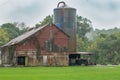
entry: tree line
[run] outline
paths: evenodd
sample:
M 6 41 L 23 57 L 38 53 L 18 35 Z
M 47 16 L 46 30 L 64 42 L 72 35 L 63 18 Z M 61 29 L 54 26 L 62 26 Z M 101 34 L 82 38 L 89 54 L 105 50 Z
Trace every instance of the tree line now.
M 92 23 L 93 22 L 88 19 L 81 16 L 78 16 L 77 14 L 77 35 L 76 33 L 77 41 L 76 43 L 77 51 L 82 52 L 88 51 L 89 52 L 93 52 L 94 54 L 94 55 L 93 59 L 96 64 L 120 64 L 120 41 L 119 43 L 120 39 L 120 29 L 118 28 L 117 28 L 106 30 L 102 29 L 104 30 L 95 29 L 94 31 L 92 24 Z M 6 23 L 0 26 L 0 46 L 4 44 L 10 40 L 22 34 L 28 30 L 29 28 L 23 23 Z M 35 25 L 36 27 L 40 27 L 46 24 L 51 23 L 52 23 L 53 19 L 53 16 L 51 15 L 46 16 L 43 20 L 44 21 L 41 21 Z

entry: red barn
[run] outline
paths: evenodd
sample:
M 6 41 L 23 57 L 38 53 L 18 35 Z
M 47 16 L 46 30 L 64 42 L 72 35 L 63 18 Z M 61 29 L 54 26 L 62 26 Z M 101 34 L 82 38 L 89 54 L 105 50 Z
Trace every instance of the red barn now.
M 40 65 L 53 65 L 64 66 L 69 65 L 69 53 L 68 55 L 69 47 L 69 36 L 64 32 L 53 24 L 50 24 L 45 26 L 33 29 L 29 31 L 22 35 L 21 35 L 14 39 L 9 42 L 3 46 L 2 45 L 1 51 L 2 49 L 2 64 L 19 65 L 31 66 Z

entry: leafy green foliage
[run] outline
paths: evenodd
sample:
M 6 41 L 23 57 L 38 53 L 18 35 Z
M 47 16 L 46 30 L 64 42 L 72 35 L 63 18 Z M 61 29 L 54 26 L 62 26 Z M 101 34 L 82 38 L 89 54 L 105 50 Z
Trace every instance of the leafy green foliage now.
M 6 31 L 0 28 L 0 46 L 4 44 L 8 41 L 9 41 L 8 34 Z
M 93 51 L 95 54 L 96 52 L 96 57 L 98 58 L 95 58 L 96 62 L 102 64 L 120 64 L 120 42 L 119 44 L 120 38 L 120 33 L 115 33 L 111 35 L 103 34 L 99 35 L 95 41 L 90 45 L 92 46 L 89 46 L 88 50 Z
M 9 39 L 12 39 L 18 36 L 20 32 L 19 33 L 19 28 L 17 28 L 14 24 L 10 23 L 6 23 L 6 24 L 1 25 L 1 28 L 5 30 L 7 32 L 8 32 Z
M 92 42 L 87 39 L 84 41 L 81 37 L 80 39 L 77 35 L 77 43 L 76 44 L 78 53 L 79 51 L 83 52 L 88 51 L 88 47 L 90 46 Z
M 87 51 L 87 48 L 90 44 L 91 43 L 86 36 L 86 34 L 92 30 L 92 26 L 91 25 L 92 23 L 89 19 L 81 17 L 82 16 L 77 16 L 77 51 L 84 51 L 82 52 Z

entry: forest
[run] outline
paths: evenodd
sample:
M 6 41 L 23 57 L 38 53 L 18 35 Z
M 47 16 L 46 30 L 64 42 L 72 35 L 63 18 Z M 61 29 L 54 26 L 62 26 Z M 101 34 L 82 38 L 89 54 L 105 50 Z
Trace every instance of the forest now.
M 92 23 L 93 22 L 88 19 L 81 16 L 78 16 L 77 14 L 77 30 L 76 28 L 77 35 L 76 33 L 77 40 L 76 44 L 77 48 L 77 51 L 81 52 L 90 51 L 88 52 L 93 52 L 94 54 L 94 59 L 93 59 L 96 63 L 97 64 L 120 64 L 120 41 L 119 43 L 120 39 L 120 29 L 116 27 L 113 29 L 107 29 L 109 30 L 101 29 L 103 30 L 97 29 L 93 29 Z M 1 25 L 0 26 L 0 46 L 4 45 L 6 43 L 12 39 L 13 39 L 18 36 L 26 32 L 31 28 L 29 27 L 27 27 L 24 22 L 20 23 L 16 22 L 12 23 L 5 23 Z M 44 21 L 41 21 L 34 26 L 36 27 L 40 27 L 44 25 L 52 22 L 53 20 L 53 16 L 51 15 L 46 16 L 43 20 Z

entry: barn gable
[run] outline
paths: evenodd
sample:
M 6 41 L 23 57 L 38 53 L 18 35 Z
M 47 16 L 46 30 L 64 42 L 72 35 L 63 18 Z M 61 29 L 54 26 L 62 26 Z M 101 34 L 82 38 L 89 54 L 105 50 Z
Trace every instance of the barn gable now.
M 13 39 L 1 47 L 4 47 L 14 45 L 21 42 L 30 37 L 44 28 L 50 26 L 51 24 L 50 24 L 37 28 L 35 28 L 17 37 Z M 71 37 L 70 36 L 56 26 L 57 25 L 52 24 L 52 27 L 53 25 L 55 27 L 63 33 L 61 34 L 65 34 L 67 37 Z

